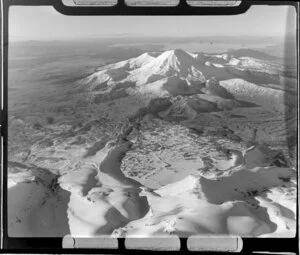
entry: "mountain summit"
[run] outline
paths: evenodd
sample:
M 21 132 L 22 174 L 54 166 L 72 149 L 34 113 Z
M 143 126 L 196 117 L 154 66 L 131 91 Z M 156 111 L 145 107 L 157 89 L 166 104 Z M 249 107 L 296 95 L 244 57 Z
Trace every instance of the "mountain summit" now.
M 100 67 L 96 72 L 78 81 L 79 88 L 88 93 L 88 99 L 92 102 L 99 103 L 138 93 L 141 95 L 151 95 L 151 97 L 167 97 L 181 95 L 208 94 L 208 95 L 230 100 L 238 99 L 247 101 L 252 103 L 267 104 L 268 107 L 274 105 L 274 94 L 281 96 L 284 92 L 276 87 L 279 79 L 278 68 L 272 63 L 251 57 L 238 57 L 232 54 L 217 54 L 193 53 L 179 49 L 174 49 L 161 52 L 146 52 L 137 57 Z M 281 103 L 277 110 L 283 111 L 281 105 L 284 107 L 284 103 Z M 238 86 L 234 86 L 237 80 L 240 81 Z M 273 87 L 267 84 L 275 84 Z
M 185 80 L 187 83 L 196 81 L 200 83 L 205 83 L 208 78 L 215 77 L 218 79 L 222 77 L 227 79 L 233 77 L 227 71 L 212 65 L 205 65 L 205 54 L 195 54 L 179 49 L 173 49 L 175 50 L 170 50 L 160 53 L 145 53 L 135 58 L 130 59 L 113 64 L 108 65 L 100 68 L 94 73 L 79 82 L 82 84 L 90 86 L 92 91 L 96 87 L 101 89 L 101 84 L 105 85 L 113 85 L 117 83 L 124 83 L 129 82 L 137 86 L 145 85 L 151 83 L 161 80 L 163 81 L 165 78 L 176 77 L 181 80 Z

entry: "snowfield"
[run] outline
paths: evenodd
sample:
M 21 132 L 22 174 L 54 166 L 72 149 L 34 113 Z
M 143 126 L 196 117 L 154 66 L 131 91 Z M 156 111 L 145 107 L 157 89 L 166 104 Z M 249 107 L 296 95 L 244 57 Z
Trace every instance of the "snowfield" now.
M 8 193 L 15 199 L 10 199 L 8 208 L 12 226 L 10 234 L 21 236 L 26 233 L 51 236 L 66 234 L 68 228 L 72 237 L 88 237 L 100 235 L 111 235 L 121 237 L 146 237 L 158 235 L 174 234 L 184 237 L 193 234 L 229 234 L 243 236 L 294 236 L 296 225 L 295 217 L 296 207 L 295 195 L 296 186 L 291 180 L 295 181 L 296 175 L 295 170 L 284 167 L 272 166 L 272 159 L 265 148 L 253 147 L 242 152 L 227 171 L 221 176 L 210 177 L 190 175 L 179 181 L 165 185 L 157 189 L 149 189 L 138 182 L 125 176 L 120 169 L 121 160 L 124 154 L 131 146 L 131 142 L 121 142 L 114 146 L 108 145 L 93 156 L 87 159 L 90 163 L 81 169 L 72 171 L 62 176 L 58 180 L 59 188 L 47 198 L 42 197 L 50 191 L 37 190 L 41 184 L 33 182 L 19 184 L 10 188 Z M 28 188 L 33 194 L 25 203 L 23 196 L 28 194 Z M 43 215 L 42 225 L 36 225 L 39 215 Z M 52 231 L 46 232 L 50 226 L 58 226 Z M 284 194 L 285 198 L 282 202 L 276 199 Z M 12 222 L 15 214 L 19 221 Z M 55 206 L 56 210 L 50 210 L 51 206 Z M 69 196 L 68 203 L 65 196 Z M 61 209 L 67 207 L 65 211 Z

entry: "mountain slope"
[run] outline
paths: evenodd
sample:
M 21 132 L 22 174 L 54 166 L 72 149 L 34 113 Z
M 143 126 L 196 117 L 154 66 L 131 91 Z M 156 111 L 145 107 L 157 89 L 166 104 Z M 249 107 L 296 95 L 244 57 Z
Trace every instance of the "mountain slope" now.
M 161 52 L 153 52 L 145 53 L 135 58 L 130 59 L 98 68 L 96 72 L 77 82 L 80 89 L 86 92 L 91 101 L 99 103 L 103 101 L 112 100 L 137 93 L 142 94 L 152 94 L 156 97 L 199 94 L 200 93 L 207 93 L 216 95 L 220 92 L 222 97 L 233 99 L 233 96 L 229 93 L 220 91 L 222 87 L 218 87 L 218 92 L 213 85 L 206 86 L 207 90 L 203 91 L 206 82 L 213 78 L 218 81 L 238 79 L 257 84 L 264 87 L 263 90 L 270 94 L 275 93 L 275 96 L 281 93 L 276 91 L 279 83 L 279 72 L 280 66 L 269 62 L 258 57 L 258 52 L 240 51 L 236 52 L 236 56 L 225 53 L 217 55 L 200 53 L 195 54 L 178 49 Z
M 94 90 L 103 90 L 112 85 L 118 82 L 134 82 L 138 86 L 147 84 L 162 80 L 167 77 L 177 77 L 181 79 L 185 79 L 188 82 L 194 82 L 203 83 L 208 79 L 214 76 L 218 79 L 228 79 L 234 77 L 226 71 L 216 67 L 205 65 L 202 57 L 198 54 L 189 53 L 179 49 L 167 51 L 160 54 L 158 53 L 145 53 L 138 57 L 99 68 L 98 71 L 83 79 L 77 83 L 86 86 L 87 90 L 93 91 Z
M 238 99 L 247 101 L 266 106 L 274 109 L 281 112 L 284 112 L 286 105 L 285 96 L 285 92 L 281 90 L 259 86 L 253 83 L 248 82 L 242 79 L 232 79 L 228 80 L 220 81 L 220 85 L 226 89 Z

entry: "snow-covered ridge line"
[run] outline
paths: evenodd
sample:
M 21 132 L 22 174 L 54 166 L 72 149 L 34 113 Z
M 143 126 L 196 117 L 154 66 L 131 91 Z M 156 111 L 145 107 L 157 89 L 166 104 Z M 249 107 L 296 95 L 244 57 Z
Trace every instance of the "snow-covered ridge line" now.
M 108 86 L 118 82 L 128 81 L 135 82 L 138 86 L 160 80 L 165 77 L 176 76 L 189 80 L 203 82 L 213 76 L 217 78 L 228 79 L 233 77 L 223 69 L 224 65 L 241 67 L 246 68 L 254 68 L 261 71 L 262 66 L 267 73 L 269 69 L 275 67 L 271 63 L 257 59 L 247 57 L 235 58 L 226 54 L 220 55 L 209 55 L 201 53 L 196 54 L 179 49 L 162 52 L 153 52 L 145 53 L 137 57 L 105 66 L 101 67 L 93 74 L 79 81 L 82 84 L 99 84 L 107 82 Z
M 230 79 L 226 80 L 220 81 L 220 85 L 226 89 L 238 99 L 245 100 L 270 107 L 278 111 L 283 113 L 286 109 L 286 105 L 290 103 L 291 105 L 294 101 L 285 101 L 285 91 L 269 87 L 259 86 L 253 83 L 246 81 L 242 79 Z
M 253 57 L 247 57 L 224 54 L 218 55 L 188 52 L 181 49 L 175 49 L 162 52 L 147 52 L 135 58 L 133 58 L 101 67 L 96 72 L 77 82 L 80 88 L 84 90 L 88 93 L 87 97 L 91 103 L 99 103 L 109 100 L 136 94 L 141 95 L 152 95 L 156 97 L 162 97 L 203 93 L 201 91 L 208 80 L 215 79 L 224 83 L 235 80 L 245 81 L 245 85 L 238 93 L 236 89 L 233 91 L 240 94 L 244 93 L 245 99 L 249 93 L 250 102 L 261 103 L 263 98 L 270 100 L 268 97 L 274 95 L 275 101 L 284 94 L 279 90 L 284 90 L 281 85 L 282 81 L 279 74 L 281 66 L 278 64 L 273 64 L 267 60 L 257 59 Z M 253 93 L 253 86 L 250 84 L 257 84 L 255 91 L 261 91 L 264 95 Z M 256 95 L 258 101 L 253 100 Z M 249 83 L 249 92 L 246 88 Z

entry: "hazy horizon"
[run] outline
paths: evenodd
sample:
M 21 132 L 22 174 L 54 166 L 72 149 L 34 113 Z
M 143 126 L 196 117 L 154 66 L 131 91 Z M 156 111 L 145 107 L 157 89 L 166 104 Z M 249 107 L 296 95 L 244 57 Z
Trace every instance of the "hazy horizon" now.
M 81 40 L 90 40 L 125 37 L 129 39 L 138 38 L 176 38 L 180 39 L 202 37 L 247 37 L 245 36 L 264 38 L 268 37 L 277 38 L 283 38 L 288 35 L 293 35 L 296 30 L 296 13 L 294 7 L 284 6 L 253 6 L 244 14 L 225 16 L 115 16 L 88 16 L 84 17 L 76 16 L 67 16 L 59 13 L 52 7 L 30 6 L 14 6 L 10 7 L 9 22 L 9 39 L 11 42 L 22 41 L 58 41 Z
M 33 39 L 15 40 L 11 41 L 14 42 L 32 42 L 61 41 L 67 41 L 65 42 L 72 41 L 93 40 L 102 40 L 114 38 L 117 39 L 135 40 L 135 39 L 139 40 L 148 39 L 162 39 L 166 40 L 167 38 L 172 39 L 177 39 L 182 41 L 187 40 L 212 39 L 230 38 L 240 40 L 244 40 L 245 38 L 246 37 L 254 39 L 254 38 L 261 39 L 269 39 L 273 38 L 282 39 L 282 37 L 278 35 L 273 36 L 263 35 L 257 35 L 259 36 L 251 35 L 242 35 L 242 39 L 241 36 L 229 35 L 218 35 L 196 36 L 185 37 L 177 36 L 158 36 L 152 35 L 154 36 L 129 34 L 123 33 L 125 34 L 115 35 L 109 35 L 96 37 L 78 38 L 59 38 L 50 40 L 42 39 Z M 293 35 L 289 35 L 286 37 L 290 37 Z M 121 36 L 129 36 L 126 38 Z

